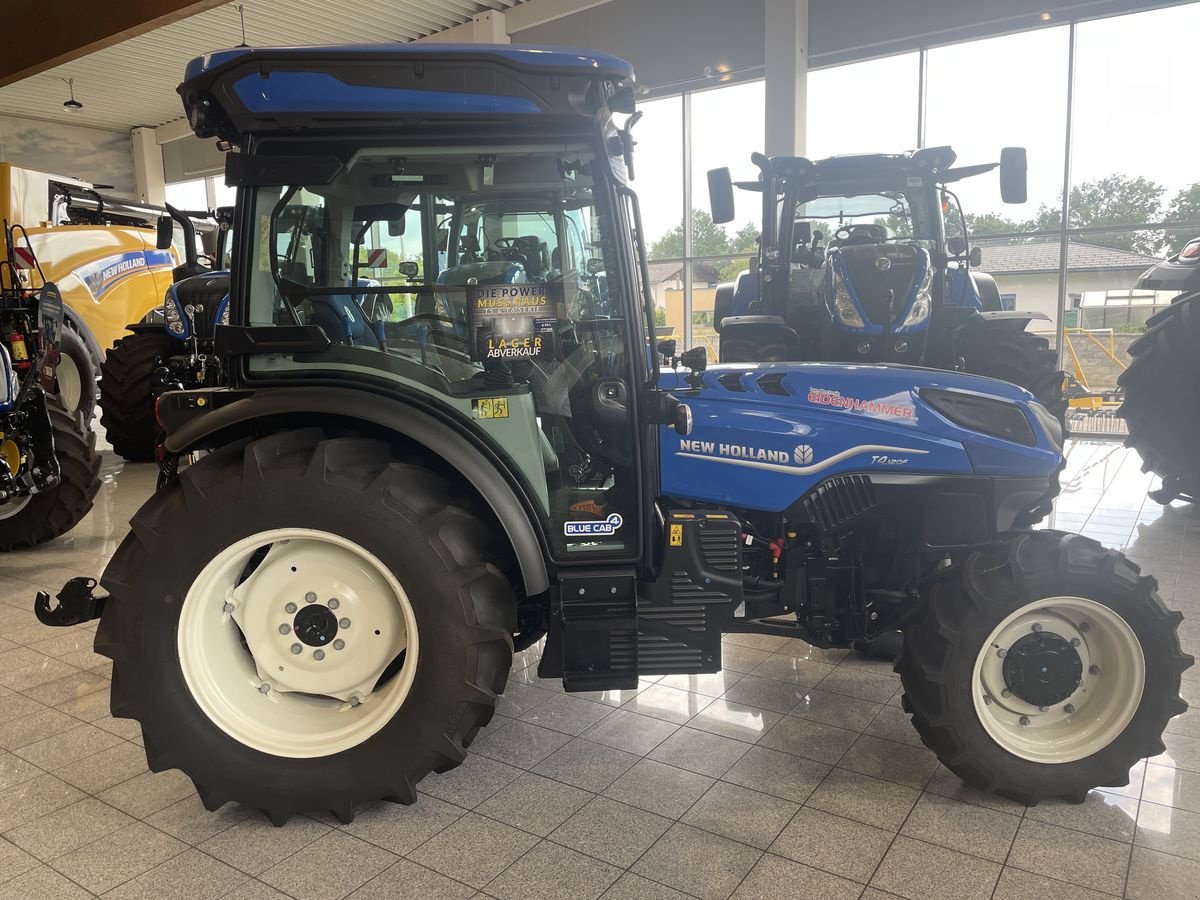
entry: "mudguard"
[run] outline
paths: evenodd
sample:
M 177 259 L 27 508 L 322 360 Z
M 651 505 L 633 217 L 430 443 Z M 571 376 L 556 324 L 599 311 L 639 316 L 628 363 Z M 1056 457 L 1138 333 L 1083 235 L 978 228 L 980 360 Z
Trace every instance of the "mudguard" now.
M 527 595 L 533 596 L 549 588 L 549 580 L 545 563 L 544 538 L 531 493 L 520 484 L 517 477 L 477 435 L 467 434 L 408 402 L 357 388 L 314 387 L 310 388 L 282 388 L 246 395 L 188 420 L 166 437 L 165 448 L 173 454 L 183 453 L 213 435 L 267 417 L 294 416 L 309 420 L 322 416 L 356 419 L 398 433 L 425 447 L 465 477 L 480 494 L 496 516 L 512 543 Z M 184 398 L 202 393 L 210 398 L 221 391 L 165 393 L 160 402 L 169 405 L 169 398 Z

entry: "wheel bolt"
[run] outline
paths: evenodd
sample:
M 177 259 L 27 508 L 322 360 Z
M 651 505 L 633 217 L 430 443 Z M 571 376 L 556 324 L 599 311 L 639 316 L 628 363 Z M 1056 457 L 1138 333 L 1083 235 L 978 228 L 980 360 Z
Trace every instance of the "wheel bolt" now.
M 1071 647 L 1078 647 L 1081 645 L 1081 641 L 1078 637 L 1073 637 L 1070 641 Z
M 235 608 L 232 603 L 226 602 L 223 606 L 223 613 L 227 614 L 231 614 Z
M 1030 719 L 1026 716 L 1021 716 L 1018 723 L 1022 726 L 1028 726 L 1030 723 Z
M 290 652 L 294 655 L 299 655 L 302 651 L 302 645 L 298 643 L 293 643 L 290 648 Z
M 1095 676 L 1100 675 L 1100 669 L 1098 665 L 1094 665 L 1089 666 L 1089 674 Z
M 1073 704 L 1068 703 L 1064 707 L 1064 712 L 1069 715 L 1075 713 L 1075 708 Z
M 1038 706 L 1039 712 L 1045 712 L 1049 709 L 1048 708 L 1044 706 Z
M 335 610 L 340 606 L 339 602 L 337 598 L 332 598 L 328 601 L 327 605 L 330 610 Z
M 285 606 L 285 612 L 292 614 L 297 611 L 297 604 L 289 602 Z
M 1090 623 L 1086 622 L 1081 622 L 1078 626 L 1078 630 L 1084 633 L 1089 632 L 1091 628 Z
M 1008 651 L 1002 648 L 997 651 L 997 656 L 1002 659 L 1006 658 Z
M 1033 623 L 1031 627 L 1033 632 L 1039 633 L 1043 630 L 1043 626 L 1039 623 Z
M 340 650 L 344 649 L 345 645 L 345 641 L 339 638 L 333 642 L 333 646 L 335 650 Z
M 269 693 L 270 687 L 267 683 L 263 683 L 259 686 L 258 690 L 260 693 L 265 695 Z
M 314 659 L 319 661 L 324 659 L 325 655 L 324 651 L 320 649 L 315 650 L 313 655 Z
M 1011 691 L 1006 688 L 1002 690 L 1001 695 L 1002 697 L 1007 698 L 1011 696 Z
M 362 700 L 360 696 L 355 694 L 350 697 L 350 703 L 351 707 L 356 707 L 362 703 Z
M 288 624 L 284 623 L 279 626 L 279 633 L 285 635 L 290 633 L 291 629 Z
M 983 698 L 985 705 L 991 705 L 993 701 L 991 697 L 985 695 Z
M 311 591 L 306 593 L 304 598 L 307 603 L 314 603 L 317 599 L 317 594 Z
M 348 618 L 343 618 L 339 620 L 339 627 L 344 629 L 348 629 L 351 625 L 351 620 Z

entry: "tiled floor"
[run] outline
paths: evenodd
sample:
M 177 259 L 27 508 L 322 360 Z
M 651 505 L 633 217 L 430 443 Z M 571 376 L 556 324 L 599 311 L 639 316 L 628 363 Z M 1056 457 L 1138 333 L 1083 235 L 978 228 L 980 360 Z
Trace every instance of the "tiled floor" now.
M 35 587 L 57 587 L 68 576 L 98 572 L 127 528 L 128 518 L 153 486 L 151 469 L 112 465 L 96 509 L 74 533 L 48 546 L 0 558 L 0 900 L 103 896 L 126 898 L 508 898 L 857 898 L 1069 900 L 1113 896 L 1159 900 L 1200 897 L 1200 712 L 1189 712 L 1170 723 L 1166 753 L 1135 767 L 1128 788 L 1093 792 L 1081 807 L 1050 802 L 1029 810 L 966 788 L 921 746 L 899 707 L 898 682 L 887 665 L 781 638 L 733 635 L 725 644 L 726 671 L 715 676 L 646 679 L 635 692 L 571 697 L 535 676 L 538 648 L 520 654 L 497 717 L 460 770 L 424 780 L 418 805 L 366 807 L 349 826 L 318 815 L 275 829 L 256 813 L 232 806 L 207 814 L 180 772 L 148 773 L 135 724 L 108 716 L 108 661 L 91 653 L 91 627 L 53 631 L 36 624 L 29 605 Z M 1144 498 L 1149 482 L 1132 454 L 1114 445 L 1075 444 L 1054 524 L 1121 547 L 1159 579 L 1164 598 L 1191 617 L 1181 626 L 1185 650 L 1200 651 L 1200 515 L 1187 505 L 1165 510 Z M 1200 669 L 1185 673 L 1184 699 L 1200 704 Z

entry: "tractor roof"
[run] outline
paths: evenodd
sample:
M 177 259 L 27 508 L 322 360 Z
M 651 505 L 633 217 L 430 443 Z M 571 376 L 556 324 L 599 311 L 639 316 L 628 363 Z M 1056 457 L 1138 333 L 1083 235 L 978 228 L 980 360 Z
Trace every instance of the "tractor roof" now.
M 617 89 L 633 81 L 631 64 L 605 53 L 568 48 L 501 45 L 412 43 L 291 48 L 234 48 L 193 59 L 178 90 L 194 131 L 201 137 L 217 136 L 238 144 L 244 135 L 301 131 L 336 131 L 366 126 L 403 127 L 430 121 L 467 121 L 592 116 Z

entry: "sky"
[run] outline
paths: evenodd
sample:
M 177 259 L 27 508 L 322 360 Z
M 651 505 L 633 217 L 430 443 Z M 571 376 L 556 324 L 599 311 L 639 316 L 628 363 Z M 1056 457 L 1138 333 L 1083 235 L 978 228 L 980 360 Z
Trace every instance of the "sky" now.
M 1200 179 L 1195 149 L 1200 133 L 1200 118 L 1196 117 L 1195 44 L 1200 31 L 1200 2 L 1079 24 L 1072 165 L 1074 184 L 1114 173 L 1144 176 L 1168 186 L 1166 197 Z M 1026 146 L 1029 160 L 1029 203 L 1017 207 L 1002 204 L 996 175 L 985 175 L 960 183 L 956 189 L 968 213 L 994 212 L 1018 220 L 1032 217 L 1040 204 L 1057 204 L 1063 175 L 1066 117 L 1068 27 L 1059 25 L 1013 35 L 930 49 L 926 145 L 950 144 L 963 164 L 998 161 L 1002 146 Z M 915 148 L 917 139 L 918 53 L 911 53 L 808 73 L 807 155 L 814 158 L 851 152 L 898 152 Z M 735 180 L 756 177 L 749 155 L 762 149 L 765 117 L 762 81 L 692 94 L 693 205 L 708 209 L 705 170 L 730 165 Z M 640 197 L 648 245 L 682 219 L 682 100 L 676 97 L 640 103 L 645 116 L 636 127 L 636 189 Z M 736 225 L 760 218 L 757 197 L 739 191 Z

